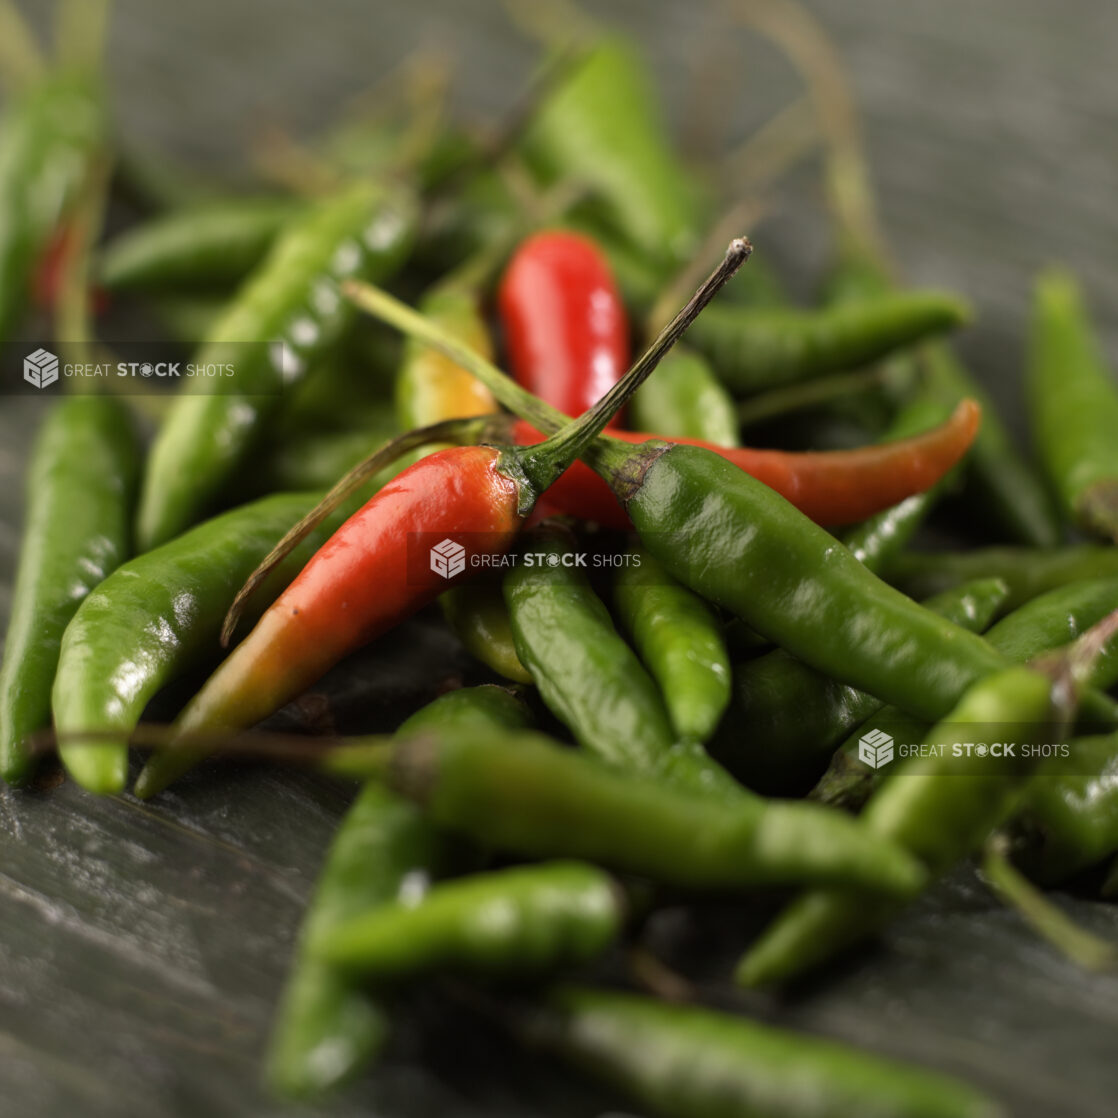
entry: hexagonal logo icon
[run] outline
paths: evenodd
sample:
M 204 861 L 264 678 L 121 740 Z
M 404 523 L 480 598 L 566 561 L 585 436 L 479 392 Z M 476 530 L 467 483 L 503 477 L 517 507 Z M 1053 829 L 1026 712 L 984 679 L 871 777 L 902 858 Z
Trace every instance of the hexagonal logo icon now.
M 40 348 L 24 359 L 24 379 L 29 383 L 40 389 L 45 388 L 57 381 L 59 377 L 59 360 L 56 356 L 45 349 Z
M 858 756 L 860 760 L 873 769 L 878 769 L 891 761 L 894 756 L 894 741 L 892 737 L 880 730 L 874 729 L 861 736 L 859 740 Z
M 466 566 L 466 551 L 465 547 L 448 538 L 430 549 L 430 569 L 446 579 L 451 579 L 464 570 Z

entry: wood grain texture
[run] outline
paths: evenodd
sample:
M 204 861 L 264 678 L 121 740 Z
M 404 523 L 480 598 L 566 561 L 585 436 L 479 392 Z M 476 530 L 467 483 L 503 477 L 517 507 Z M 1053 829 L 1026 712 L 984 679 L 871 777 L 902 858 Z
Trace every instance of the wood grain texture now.
M 0 1110 L 14 1115 L 256 1118 L 289 1113 L 263 1097 L 256 1086 L 260 1055 L 303 905 L 347 795 L 345 788 L 301 774 L 211 767 L 153 805 L 94 800 L 65 784 L 45 793 L 0 793 Z M 1118 6 L 1101 0 L 853 0 L 840 4 L 812 4 L 833 31 L 855 75 L 888 232 L 909 277 L 966 291 L 981 313 L 963 348 L 1010 413 L 1017 416 L 1021 334 L 1031 273 L 1050 259 L 1065 260 L 1084 276 L 1112 358 L 1118 358 L 1118 287 L 1114 267 L 1118 181 Z M 1009 1102 L 1015 1116 L 1110 1115 L 1118 1092 L 1118 979 L 1083 977 L 1036 942 L 968 870 L 942 886 L 891 931 L 884 945 L 792 1000 L 742 999 L 723 984 L 729 964 L 759 915 L 734 909 L 717 922 L 670 911 L 655 922 L 657 945 L 702 980 L 707 999 L 964 1075 Z M 292 0 L 118 0 L 109 57 L 120 132 L 130 144 L 228 171 L 268 121 L 308 131 L 419 45 L 441 45 L 459 66 L 454 98 L 461 113 L 500 113 L 531 70 L 533 50 L 488 0 L 451 0 L 405 5 L 326 0 L 312 6 Z M 347 1118 L 590 1116 L 612 1104 L 544 1063 L 508 1053 L 506 1042 L 474 1020 L 420 1004 L 406 1014 L 386 1065 L 322 1113 Z M 630 30 L 651 53 L 675 126 L 692 144 L 738 140 L 795 95 L 795 80 L 771 50 L 743 34 L 726 35 L 713 7 L 610 0 L 592 8 Z M 387 727 L 465 663 L 436 621 L 423 619 L 386 639 L 333 678 L 329 689 L 345 718 Z M 797 175 L 757 238 L 809 293 L 828 250 L 812 177 Z M 7 617 L 20 518 L 22 465 L 41 402 L 0 398 L 0 623 Z M 1118 909 L 1067 899 L 1076 917 L 1101 934 L 1118 939 Z

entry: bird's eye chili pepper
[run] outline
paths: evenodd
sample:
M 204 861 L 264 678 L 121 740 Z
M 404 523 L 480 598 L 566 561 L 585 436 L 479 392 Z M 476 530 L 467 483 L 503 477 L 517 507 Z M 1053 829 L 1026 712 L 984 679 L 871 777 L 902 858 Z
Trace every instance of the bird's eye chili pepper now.
M 506 266 L 498 288 L 497 299 L 511 373 L 524 388 L 568 416 L 577 416 L 595 404 L 623 375 L 629 364 L 629 329 L 625 311 L 604 256 L 590 239 L 562 230 L 541 232 L 524 239 Z M 612 423 L 620 425 L 625 417 L 621 413 Z
M 10 103 L 0 130 L 0 342 L 10 341 L 23 313 L 35 272 L 55 233 L 64 223 L 66 212 L 87 175 L 88 166 L 103 144 L 107 122 L 101 81 L 85 67 L 60 69 L 33 84 Z
M 678 346 L 635 395 L 630 410 L 630 422 L 639 430 L 654 431 L 666 438 L 689 438 L 729 448 L 741 446 L 736 405 L 704 359 L 693 351 Z
M 1053 650 L 1060 652 L 1069 640 L 1081 636 L 1118 606 L 1118 580 L 1077 581 L 1036 597 L 1002 619 L 987 632 L 984 639 L 1011 663 L 1023 664 Z M 830 766 L 811 795 L 818 801 L 857 810 L 885 774 L 870 769 L 858 760 L 860 737 L 875 725 L 888 724 L 895 735 L 919 742 L 928 725 L 894 707 L 885 707 L 868 722 L 858 725 L 836 750 Z M 1097 649 L 1086 686 L 1097 689 L 1112 686 L 1118 669 L 1118 646 Z M 1104 725 L 1115 721 L 1115 706 L 1108 698 L 1089 689 L 1081 701 L 1085 716 Z
M 1118 543 L 1118 385 L 1105 366 L 1075 279 L 1061 271 L 1043 275 L 1036 288 L 1027 383 L 1027 398 L 1035 442 L 1044 467 L 1066 514 L 1079 526 Z
M 519 659 L 508 610 L 503 596 L 501 575 L 481 575 L 466 585 L 449 590 L 440 597 L 439 601 L 449 625 L 468 652 L 486 666 L 504 678 L 517 683 L 533 683 L 532 675 Z
M 938 427 L 891 442 L 849 450 L 813 452 L 793 452 L 717 446 L 698 439 L 675 437 L 664 440 L 684 446 L 699 447 L 718 455 L 777 492 L 817 523 L 832 525 L 857 523 L 935 485 L 964 456 L 980 425 L 980 409 L 971 401 L 963 401 L 948 420 Z M 610 528 L 626 529 L 631 524 L 605 482 L 585 463 L 577 462 L 553 485 L 546 498 L 550 510 L 594 520 Z M 610 431 L 610 437 L 632 445 L 662 438 L 657 434 L 629 431 Z M 530 445 L 543 437 L 530 424 L 520 421 L 514 427 L 514 437 L 519 445 Z
M 1031 782 L 1022 810 L 1015 818 L 1011 827 L 1015 860 L 1020 862 L 1032 878 L 1046 885 L 1058 884 L 1118 852 L 1118 733 L 1074 738 L 1070 746 L 1078 771 L 1053 773 L 1041 770 Z
M 675 578 L 712 602 L 730 609 L 749 625 L 819 670 L 933 719 L 951 708 L 969 684 L 1006 663 L 978 637 L 927 611 L 874 576 L 831 536 L 797 511 L 775 491 L 713 453 L 697 447 L 655 441 L 634 448 L 614 438 L 600 438 L 581 452 L 610 484 L 647 548 Z M 436 346 L 483 381 L 499 401 L 544 430 L 560 430 L 563 416 L 525 393 L 493 366 L 383 292 L 353 284 L 351 291 L 362 307 L 404 332 Z M 765 572 L 764 577 L 742 578 L 742 571 Z
M 350 745 L 316 751 L 317 763 L 327 771 L 348 778 L 385 780 L 391 788 L 419 804 L 435 825 L 459 832 L 483 846 L 529 857 L 582 859 L 689 889 L 730 890 L 805 881 L 853 884 L 891 894 L 908 895 L 923 882 L 922 872 L 889 842 L 867 841 L 860 828 L 839 812 L 810 810 L 815 805 L 716 795 L 694 785 L 686 787 L 620 770 L 578 751 L 567 749 L 540 735 L 497 735 L 490 733 L 426 734 L 386 745 L 357 739 Z
M 781 648 L 735 666 L 732 679 L 733 700 L 723 728 L 710 744 L 710 752 L 744 784 L 766 794 L 786 794 L 810 785 L 843 737 L 886 705 L 874 695 L 822 675 Z M 924 601 L 924 607 L 973 632 L 982 633 L 997 613 L 1008 592 L 1003 582 L 993 579 L 967 583 Z
M 731 673 L 728 653 L 718 620 L 705 601 L 670 577 L 648 552 L 636 545 L 628 552 L 629 563 L 618 571 L 613 588 L 616 611 L 646 666 L 660 687 L 672 726 L 678 738 L 702 743 L 713 735 L 731 699 Z
M 337 336 L 352 312 L 337 288 L 341 281 L 358 276 L 383 278 L 402 264 L 410 245 L 415 221 L 414 204 L 401 192 L 362 183 L 314 206 L 283 235 L 247 281 L 196 355 L 198 365 L 232 366 L 233 375 L 210 393 L 178 396 L 152 447 L 142 495 L 137 540 L 144 550 L 167 541 L 199 518 L 214 502 L 281 401 L 281 393 Z
M 0 773 L 9 783 L 20 784 L 31 775 L 32 760 L 27 748 L 27 737 L 50 723 L 51 696 L 64 630 L 88 593 L 130 555 L 131 528 L 141 449 L 124 405 L 109 398 L 81 395 L 60 400 L 49 413 L 34 446 L 27 482 L 27 512 L 0 677 Z
M 321 1095 L 351 1078 L 378 1052 L 389 1030 L 386 1007 L 364 987 L 311 957 L 309 944 L 346 920 L 397 898 L 403 885 L 436 872 L 447 858 L 443 840 L 414 806 L 377 783 L 367 783 L 337 829 L 305 917 L 292 970 L 278 1009 L 266 1060 L 266 1081 L 277 1094 L 299 1098 Z M 439 728 L 516 731 L 526 729 L 530 720 L 526 707 L 508 692 L 498 687 L 484 686 L 448 692 L 414 714 L 400 728 L 401 735 Z
M 907 553 L 899 555 L 888 568 L 888 580 L 906 593 L 920 597 L 940 592 L 962 582 L 979 578 L 998 577 L 1010 587 L 1010 595 L 1004 606 L 1005 611 L 1013 610 L 1044 593 L 1074 581 L 1118 577 L 1118 548 L 1085 544 L 1045 550 L 1017 547 L 988 547 L 963 552 Z
M 614 37 L 597 42 L 534 113 L 518 145 L 529 165 L 546 184 L 568 178 L 588 184 L 594 192 L 591 206 L 606 225 L 619 233 L 647 258 L 668 267 L 689 259 L 697 244 L 704 207 L 698 190 L 675 157 L 655 109 L 656 99 L 641 61 L 629 45 Z
M 955 296 L 933 292 L 891 293 L 870 301 L 808 311 L 790 308 L 744 308 L 722 305 L 711 309 L 701 328 L 693 332 L 691 344 L 704 355 L 735 396 L 745 396 L 780 386 L 870 364 L 899 349 L 966 323 L 970 310 Z
M 399 984 L 434 971 L 495 977 L 537 977 L 595 959 L 616 941 L 625 923 L 626 905 L 621 889 L 606 872 L 582 862 L 557 861 L 472 875 L 435 884 L 420 902 L 405 900 L 375 906 L 309 938 L 312 957 L 355 977 L 376 983 Z
M 632 994 L 578 987 L 557 987 L 515 1017 L 518 1035 L 626 1094 L 643 1109 L 666 1118 L 722 1118 L 729 1115 L 779 1115 L 785 1118 L 847 1118 L 855 1114 L 878 1114 L 898 1118 L 998 1118 L 1002 1109 L 986 1096 L 954 1079 L 870 1055 L 837 1043 L 700 1007 L 667 1003 Z
M 127 777 L 127 738 L 138 722 L 149 700 L 166 684 L 214 656 L 222 620 L 239 587 L 292 523 L 315 505 L 317 494 L 284 494 L 267 497 L 204 522 L 164 546 L 130 560 L 110 575 L 84 600 L 63 635 L 52 706 L 55 729 L 63 740 L 58 750 L 72 777 L 91 791 L 104 794 L 121 792 Z M 342 518 L 337 515 L 274 570 L 261 601 L 269 601 L 291 579 Z M 67 733 L 119 731 L 119 741 L 105 740 L 96 749 L 64 743 Z
M 870 799 L 859 819 L 872 833 L 900 844 L 920 859 L 932 875 L 939 876 L 962 857 L 975 851 L 1001 821 L 1011 799 L 1031 774 L 1036 762 L 1024 757 L 960 758 L 953 755 L 949 743 L 957 740 L 960 724 L 1035 724 L 1044 741 L 1058 740 L 1063 717 L 1055 720 L 1053 680 L 1039 672 L 1017 666 L 991 674 L 971 688 L 944 722 L 919 741 L 948 744 L 940 757 L 917 757 L 903 761 Z M 752 986 L 784 981 L 830 958 L 880 928 L 898 909 L 897 904 L 848 891 L 814 890 L 795 900 L 751 947 L 734 974 L 739 983 Z
M 267 196 L 224 199 L 198 204 L 155 217 L 115 238 L 102 252 L 97 273 L 98 282 L 111 291 L 159 292 L 224 289 L 239 283 L 263 260 L 278 236 L 298 217 L 305 204 L 288 198 Z
M 189 704 L 175 724 L 185 733 L 250 726 L 299 694 L 342 657 L 403 620 L 448 588 L 447 580 L 423 554 L 414 561 L 415 539 L 464 540 L 494 556 L 510 548 L 539 496 L 590 443 L 712 297 L 749 256 L 748 241 L 735 240 L 720 265 L 623 379 L 590 411 L 547 442 L 534 448 L 456 447 L 428 456 L 396 477 L 336 532 Z M 152 757 L 136 782 L 137 795 L 151 796 L 192 765 L 195 758 L 185 749 Z M 551 414 L 541 402 L 532 409 Z

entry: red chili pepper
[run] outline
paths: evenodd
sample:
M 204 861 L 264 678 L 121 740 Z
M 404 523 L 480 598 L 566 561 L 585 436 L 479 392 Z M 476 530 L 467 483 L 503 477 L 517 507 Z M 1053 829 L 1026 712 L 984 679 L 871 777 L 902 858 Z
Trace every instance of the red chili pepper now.
M 591 409 L 548 441 L 529 447 L 458 446 L 424 457 L 385 486 L 332 536 L 211 677 L 179 717 L 175 726 L 184 733 L 223 732 L 250 726 L 300 694 L 344 656 L 384 632 L 435 598 L 456 580 L 439 574 L 424 551 L 447 540 L 467 545 L 472 554 L 501 555 L 510 548 L 539 497 L 592 442 L 714 294 L 748 257 L 750 246 L 742 241 L 628 373 Z M 137 780 L 136 795 L 151 796 L 193 765 L 200 754 L 191 747 L 153 755 Z M 460 575 L 473 573 L 468 562 Z
M 724 448 L 698 439 L 674 438 L 667 441 L 708 448 L 770 487 L 818 523 L 831 526 L 856 523 L 933 486 L 962 458 L 974 439 L 980 423 L 981 409 L 973 399 L 964 399 L 946 423 L 906 439 L 849 450 L 799 453 L 747 448 Z M 582 461 L 575 462 L 547 492 L 542 502 L 548 512 L 576 515 L 611 528 L 628 529 L 630 521 L 605 481 Z M 515 421 L 513 438 L 518 445 L 534 445 L 544 437 L 525 421 Z M 652 434 L 611 430 L 612 438 L 634 444 L 661 437 Z
M 567 415 L 578 415 L 594 405 L 621 378 L 629 364 L 629 329 L 623 304 L 604 255 L 590 239 L 569 232 L 553 231 L 536 234 L 522 243 L 508 265 L 499 288 L 498 301 L 511 371 L 520 385 Z M 620 414 L 610 425 L 621 423 Z

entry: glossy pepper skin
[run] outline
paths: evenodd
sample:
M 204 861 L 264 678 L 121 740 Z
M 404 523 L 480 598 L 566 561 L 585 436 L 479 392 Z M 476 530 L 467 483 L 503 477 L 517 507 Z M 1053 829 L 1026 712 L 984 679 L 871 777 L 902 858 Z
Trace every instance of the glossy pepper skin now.
M 224 199 L 190 206 L 158 216 L 118 236 L 103 251 L 97 272 L 98 281 L 110 291 L 180 291 L 224 289 L 239 282 L 264 259 L 278 235 L 296 219 L 303 205 L 288 198 L 268 196 Z
M 59 734 L 118 731 L 119 742 L 99 741 L 95 749 L 84 743 L 60 744 L 60 754 L 71 776 L 92 792 L 122 792 L 127 775 L 127 739 L 151 698 L 167 683 L 220 654 L 218 638 L 225 613 L 247 577 L 293 523 L 313 507 L 319 494 L 285 494 L 267 497 L 207 521 L 165 545 L 121 565 L 84 600 L 64 632 L 52 703 L 54 723 Z M 287 557 L 260 598 L 265 603 L 292 579 L 338 521 L 337 517 Z
M 577 416 L 594 405 L 622 376 L 630 364 L 629 330 L 623 303 L 615 285 L 607 262 L 592 240 L 567 231 L 545 231 L 524 240 L 507 265 L 498 289 L 497 300 L 511 372 L 521 386 L 568 416 Z M 613 422 L 621 425 L 625 416 L 617 415 Z
M 355 1076 L 380 1049 L 390 1029 L 389 1009 L 365 986 L 312 957 L 310 943 L 356 915 L 395 901 L 405 880 L 437 872 L 447 857 L 445 842 L 416 807 L 374 781 L 366 784 L 342 821 L 327 856 L 302 928 L 294 965 L 279 1006 L 267 1055 L 266 1080 L 272 1091 L 288 1097 L 309 1098 L 324 1094 Z M 527 709 L 507 691 L 489 686 L 451 691 L 415 713 L 399 729 L 404 734 L 436 729 L 522 730 L 530 723 Z
M 1046 592 L 1076 580 L 1118 577 L 1118 548 L 1085 544 L 1044 550 L 1014 547 L 991 547 L 962 552 L 941 552 L 932 554 L 911 552 L 899 555 L 889 568 L 888 580 L 907 593 L 916 596 L 926 596 L 976 578 L 996 577 L 1002 579 L 1011 589 L 1004 608 L 1009 611 Z
M 63 398 L 51 409 L 37 438 L 27 478 L 27 511 L 0 679 L 0 773 L 9 783 L 20 784 L 31 775 L 32 763 L 27 748 L 27 736 L 50 725 L 51 697 L 64 631 L 85 597 L 131 553 L 131 526 L 141 451 L 127 411 L 118 400 L 85 395 Z
M 362 182 L 316 205 L 277 241 L 267 258 L 255 269 L 203 345 L 195 360 L 200 365 L 233 365 L 235 374 L 212 392 L 179 395 L 164 421 L 152 449 L 143 488 L 137 533 L 143 551 L 171 539 L 206 513 L 244 460 L 266 422 L 282 402 L 282 388 L 290 385 L 339 333 L 354 312 L 337 287 L 341 281 L 358 276 L 384 278 L 402 264 L 411 242 L 415 208 L 407 196 Z
M 776 491 L 816 522 L 831 525 L 858 522 L 936 484 L 964 455 L 980 425 L 980 411 L 971 401 L 964 401 L 944 424 L 899 441 L 850 450 L 815 452 L 795 452 L 721 447 L 696 439 L 677 437 L 670 442 L 709 450 Z M 546 499 L 549 509 L 594 520 L 608 527 L 623 529 L 631 525 L 608 485 L 584 462 L 575 462 L 549 490 Z M 531 445 L 543 437 L 523 420 L 514 426 L 514 437 L 519 445 Z M 621 442 L 637 445 L 662 437 L 646 433 L 611 430 L 609 435 Z
M 444 538 L 461 540 L 464 546 L 500 554 L 510 546 L 521 528 L 520 488 L 499 469 L 500 452 L 486 446 L 443 449 L 425 458 L 392 480 L 333 534 L 175 721 L 181 731 L 239 729 L 252 725 L 297 696 L 349 652 L 365 644 L 433 600 L 448 587 L 447 580 L 433 570 L 425 555 L 430 542 L 420 552 L 416 540 L 440 542 Z M 137 795 L 152 795 L 192 766 L 199 757 L 186 749 L 152 756 L 136 785 Z
M 23 313 L 36 267 L 79 190 L 92 158 L 104 140 L 106 125 L 103 88 L 97 78 L 84 70 L 58 69 L 9 103 L 0 132 L 0 343 L 10 341 Z
M 692 439 L 728 448 L 741 446 L 736 404 L 703 358 L 694 351 L 678 346 L 661 364 L 655 373 L 634 396 L 630 410 L 630 421 L 637 430 L 656 431 L 662 437 Z
M 510 616 L 503 595 L 501 575 L 474 578 L 469 584 L 446 591 L 439 600 L 448 623 L 467 651 L 487 667 L 505 679 L 519 683 L 532 683 L 534 678 L 518 657 Z
M 848 1118 L 854 1114 L 899 1118 L 996 1118 L 1003 1112 L 993 1101 L 959 1081 L 892 1062 L 831 1041 L 778 1029 L 766 1024 L 696 1006 L 671 1004 L 634 994 L 578 987 L 560 987 L 549 992 L 538 1006 L 527 1009 L 522 1020 L 523 1031 L 531 1041 L 629 1096 L 643 1111 L 666 1118 L 765 1118 L 782 1114 L 799 1118 Z
M 733 674 L 733 702 L 724 727 L 711 744 L 711 753 L 747 786 L 769 794 L 788 794 L 810 784 L 844 736 L 883 708 L 885 704 L 873 694 L 821 674 L 781 648 L 738 665 Z M 1009 593 L 1004 583 L 993 579 L 969 583 L 924 601 L 923 606 L 971 632 L 984 632 Z
M 1105 365 L 1077 285 L 1070 275 L 1053 271 L 1042 277 L 1036 288 L 1027 382 L 1029 413 L 1038 452 L 1066 515 L 1077 525 L 1118 543 L 1118 385 Z
M 619 478 L 627 467 L 630 476 L 616 482 L 626 497 L 626 508 L 645 545 L 672 575 L 714 603 L 731 610 L 757 631 L 823 673 L 933 719 L 947 712 L 973 682 L 1006 664 L 981 638 L 932 613 L 880 581 L 828 533 L 811 522 L 774 491 L 717 456 L 697 448 L 664 445 L 654 457 L 647 453 L 636 476 L 626 453 L 611 447 L 596 463 Z
M 943 756 L 904 760 L 871 798 L 859 819 L 871 833 L 898 843 L 921 860 L 932 875 L 939 876 L 960 859 L 979 848 L 1004 815 L 1011 800 L 1032 773 L 1038 761 L 1024 757 L 957 758 L 946 748 Z M 804 894 L 784 911 L 742 960 L 735 977 L 744 985 L 762 985 L 785 980 L 826 960 L 876 930 L 896 912 L 896 905 L 847 891 L 819 890 Z M 1052 682 L 1044 675 L 1026 668 L 1015 667 L 991 674 L 969 690 L 949 716 L 922 741 L 951 743 L 958 735 L 958 724 L 991 725 L 1013 723 L 1052 724 Z
M 690 343 L 706 357 L 734 395 L 745 396 L 833 372 L 865 366 L 902 347 L 962 325 L 970 317 L 967 307 L 955 296 L 933 292 L 885 294 L 877 299 L 808 311 L 790 308 L 740 307 L 723 305 L 712 307 L 692 332 Z
M 922 872 L 888 843 L 867 842 L 860 828 L 842 814 L 808 805 L 715 795 L 704 789 L 674 786 L 662 779 L 642 779 L 538 735 L 470 733 L 420 735 L 392 746 L 353 744 L 322 758 L 322 768 L 342 776 L 380 776 L 396 791 L 419 804 L 431 822 L 489 847 L 529 857 L 577 858 L 645 876 L 652 880 L 701 890 L 730 890 L 803 881 L 860 884 L 865 888 L 906 896 L 922 882 Z
M 729 656 L 719 623 L 710 607 L 697 595 L 674 580 L 646 550 L 634 546 L 628 554 L 634 562 L 621 568 L 614 581 L 614 600 L 620 620 L 629 633 L 642 660 L 659 685 L 672 727 L 678 738 L 705 743 L 715 731 L 731 699 L 731 673 Z
M 398 900 L 355 915 L 332 929 L 312 938 L 309 947 L 315 958 L 369 982 L 398 983 L 437 971 L 491 977 L 537 977 L 596 959 L 619 938 L 626 910 L 620 889 L 604 871 L 582 862 L 556 861 L 477 874 L 436 884 L 419 903 Z

